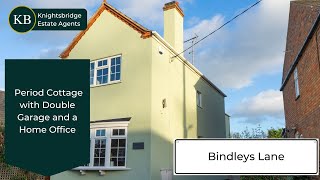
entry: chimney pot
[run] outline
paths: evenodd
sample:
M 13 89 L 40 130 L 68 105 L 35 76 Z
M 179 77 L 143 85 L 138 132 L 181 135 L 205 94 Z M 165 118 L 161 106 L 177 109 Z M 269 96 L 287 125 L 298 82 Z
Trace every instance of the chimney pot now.
M 176 8 L 179 13 L 180 13 L 183 18 L 184 16 L 184 15 L 183 11 L 179 5 L 179 2 L 175 1 L 171 1 L 173 2 L 166 3 L 163 8 L 163 12 L 164 11 L 171 9 Z

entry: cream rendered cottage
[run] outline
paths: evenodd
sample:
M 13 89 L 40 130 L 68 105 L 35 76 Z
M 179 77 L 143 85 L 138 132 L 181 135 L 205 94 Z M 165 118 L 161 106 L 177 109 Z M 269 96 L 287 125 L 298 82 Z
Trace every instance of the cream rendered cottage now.
M 221 179 L 221 177 L 191 176 L 172 176 L 173 166 L 173 143 L 176 138 L 222 138 L 226 136 L 224 93 L 220 90 L 182 56 L 177 54 L 183 51 L 183 12 L 178 3 L 174 2 L 167 3 L 163 8 L 164 12 L 164 39 L 156 32 L 147 29 L 131 19 L 104 1 L 101 6 L 89 21 L 87 29 L 79 33 L 61 55 L 62 59 L 90 59 L 91 111 L 90 119 L 91 129 L 91 143 L 90 164 L 52 176 L 51 179 L 58 180 L 104 179 L 109 180 L 159 180 L 182 179 Z

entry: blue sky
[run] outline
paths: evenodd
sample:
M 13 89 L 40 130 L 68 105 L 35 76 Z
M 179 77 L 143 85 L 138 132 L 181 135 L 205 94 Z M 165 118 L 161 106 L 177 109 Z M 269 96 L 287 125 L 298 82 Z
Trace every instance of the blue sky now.
M 259 5 L 195 47 L 195 66 L 228 95 L 226 99 L 226 112 L 231 115 L 231 130 L 236 133 L 245 129 L 256 127 L 260 124 L 263 129 L 284 127 L 284 119 L 282 95 L 279 89 L 281 83 L 282 67 L 284 55 L 289 8 L 289 0 L 263 0 Z M 4 90 L 4 60 L 11 58 L 30 58 L 34 59 L 41 58 L 57 58 L 60 53 L 73 38 L 77 31 L 69 32 L 35 31 L 24 34 L 18 34 L 11 30 L 7 22 L 7 18 L 10 12 L 15 6 L 24 5 L 34 8 L 87 8 L 90 17 L 100 5 L 103 0 L 62 0 L 48 1 L 31 0 L 27 1 L 17 0 L 3 1 L 0 7 L 0 36 L 3 44 L 0 48 L 0 88 Z M 179 0 L 180 4 L 184 11 L 184 34 L 186 40 L 196 34 L 201 38 L 255 2 L 257 0 Z M 112 0 L 106 0 L 112 5 L 146 27 L 163 34 L 163 19 L 162 6 L 169 1 L 157 0 L 148 0 L 141 4 L 141 0 L 128 0 L 124 1 Z M 185 57 L 190 58 L 187 50 Z M 185 48 L 191 46 L 187 42 Z

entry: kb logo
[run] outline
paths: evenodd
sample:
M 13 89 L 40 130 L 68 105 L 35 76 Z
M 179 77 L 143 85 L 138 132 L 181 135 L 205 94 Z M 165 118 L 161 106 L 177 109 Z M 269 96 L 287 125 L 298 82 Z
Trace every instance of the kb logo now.
M 12 10 L 9 16 L 9 23 L 12 29 L 19 33 L 25 33 L 33 29 L 36 23 L 36 16 L 33 10 L 25 6 L 19 6 Z
M 31 24 L 31 16 L 29 15 L 23 15 L 23 24 L 20 20 L 20 19 L 22 15 L 14 15 L 14 24 L 22 24 L 27 25 Z

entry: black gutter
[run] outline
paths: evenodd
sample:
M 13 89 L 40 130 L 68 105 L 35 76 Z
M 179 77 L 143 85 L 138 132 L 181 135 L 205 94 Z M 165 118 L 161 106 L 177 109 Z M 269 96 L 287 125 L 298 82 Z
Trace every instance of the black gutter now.
M 300 59 L 310 40 L 313 36 L 316 31 L 317 28 L 316 28 L 320 20 L 320 11 L 318 15 L 318 16 L 309 33 L 303 45 L 295 59 L 294 63 L 291 65 L 289 70 L 281 86 L 280 91 L 284 91 L 283 90 L 288 81 L 290 77 L 290 76 L 294 70 Z
M 109 122 L 121 122 L 130 121 L 131 117 L 127 117 L 129 118 L 119 118 L 113 119 L 99 120 L 92 121 L 89 123 L 94 123 Z

